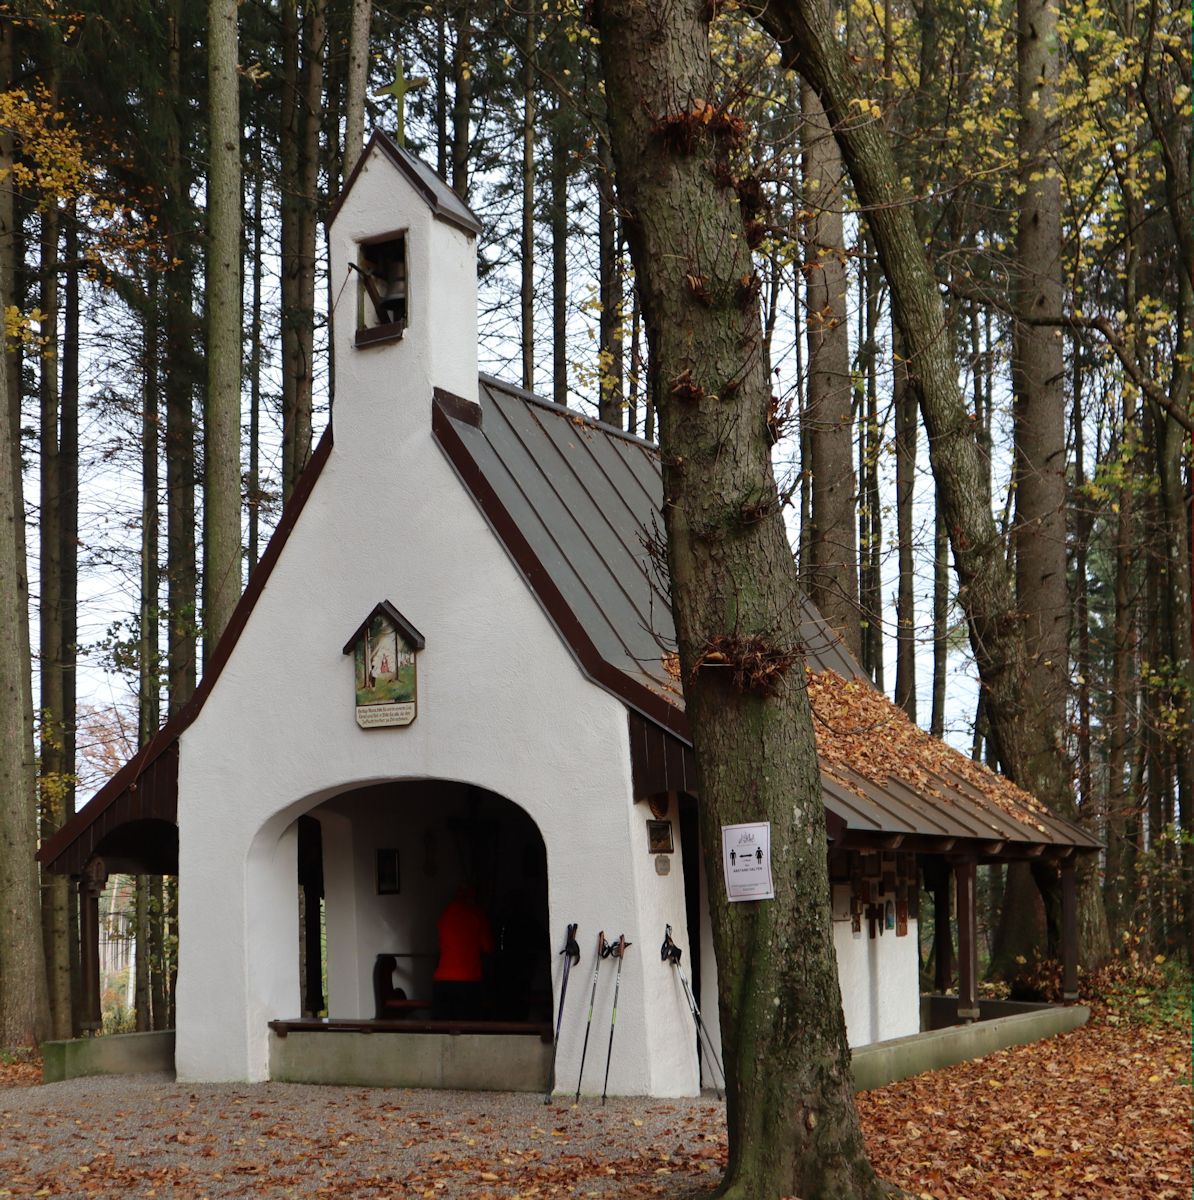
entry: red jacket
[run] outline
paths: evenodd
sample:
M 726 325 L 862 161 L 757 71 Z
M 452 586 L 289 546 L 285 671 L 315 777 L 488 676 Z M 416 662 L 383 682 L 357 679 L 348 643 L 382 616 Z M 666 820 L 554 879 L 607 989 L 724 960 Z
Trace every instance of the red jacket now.
M 456 898 L 444 910 L 438 920 L 439 961 L 432 979 L 442 982 L 482 982 L 482 955 L 493 953 L 494 945 L 491 927 L 484 911 L 476 903 Z

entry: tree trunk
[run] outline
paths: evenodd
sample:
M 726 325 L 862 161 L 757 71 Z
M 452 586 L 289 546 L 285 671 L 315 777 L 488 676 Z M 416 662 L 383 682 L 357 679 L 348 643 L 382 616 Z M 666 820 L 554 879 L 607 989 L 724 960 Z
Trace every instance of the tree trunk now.
M 449 172 L 448 105 L 447 84 L 448 79 L 446 42 L 447 38 L 447 25 L 444 4 L 436 6 L 435 76 L 434 81 L 436 100 L 435 113 L 437 157 L 437 172 L 441 179 L 447 181 Z
M 1034 790 L 1055 811 L 1076 817 L 1065 740 L 1069 601 L 1066 572 L 1065 409 L 1061 322 L 1064 303 L 1061 256 L 1060 180 L 1053 162 L 1057 147 L 1056 89 L 1058 57 L 1056 0 L 1018 0 L 1018 158 L 1022 198 L 1018 221 L 1013 303 L 1013 384 L 1016 595 L 1021 613 L 1025 653 L 1024 723 L 1037 734 L 1026 747 L 1029 775 L 1052 782 L 1053 795 Z M 1015 960 L 1046 951 L 1031 924 L 1019 919 L 1025 900 L 1014 895 L 1018 888 L 1033 886 L 1027 870 L 1009 870 L 1005 895 L 1006 917 L 1001 920 L 995 944 L 993 969 L 1002 975 L 1015 971 Z
M 150 986 L 149 887 L 149 877 L 139 874 L 134 877 L 134 926 L 135 948 L 134 987 L 135 1028 L 137 1032 L 146 1032 L 152 1028 L 152 1006 Z
M 550 218 L 552 254 L 552 397 L 557 404 L 566 407 L 568 396 L 567 324 L 568 284 L 567 257 L 568 217 L 568 166 L 570 149 L 565 126 L 564 100 L 557 98 L 554 112 L 550 174 L 551 201 Z
M 843 216 L 843 165 L 822 107 L 813 89 L 801 88 L 803 123 L 805 228 L 806 326 L 808 346 L 807 404 L 811 457 L 811 525 L 808 578 L 809 597 L 855 656 L 861 657 L 862 641 L 854 533 L 856 481 L 853 469 L 853 422 Z
M 313 354 L 316 220 L 323 62 L 326 39 L 326 0 L 309 0 L 300 19 L 296 0 L 283 0 L 282 167 L 282 304 L 283 498 L 287 504 L 311 452 Z
M 208 238 L 206 290 L 207 382 L 204 441 L 204 659 L 208 662 L 241 594 L 241 522 L 240 409 L 242 364 L 241 215 L 241 155 L 239 106 L 237 0 L 210 0 L 208 19 L 209 131 L 209 170 L 207 182 Z
M 948 660 L 948 640 L 950 599 L 949 590 L 948 533 L 941 504 L 937 501 L 935 508 L 933 623 L 933 664 L 930 730 L 933 737 L 943 738 L 945 730 L 946 679 Z
M 254 134 L 256 169 L 253 176 L 251 271 L 252 275 L 252 293 L 249 329 L 249 370 L 250 401 L 248 467 L 246 490 L 248 513 L 247 575 L 251 576 L 258 563 L 260 536 L 260 512 L 263 500 L 260 466 L 260 432 L 263 356 L 262 333 L 263 213 L 263 168 L 261 164 L 261 130 L 259 125 Z
M 1130 698 L 1135 672 L 1133 573 L 1135 557 L 1134 518 L 1134 462 L 1137 452 L 1135 397 L 1131 389 L 1123 390 L 1124 415 L 1120 440 L 1121 483 L 1117 490 L 1118 510 L 1115 523 L 1114 568 L 1114 605 L 1110 694 L 1108 719 L 1106 873 L 1105 891 L 1111 935 L 1116 945 L 1127 927 L 1135 881 L 1128 869 L 1130 829 L 1135 826 L 1135 796 L 1130 792 L 1128 776 L 1129 714 L 1136 707 Z
M 77 667 L 78 647 L 77 608 L 79 529 L 78 509 L 79 429 L 78 419 L 80 330 L 79 257 L 77 215 L 73 204 L 67 211 L 64 253 L 67 264 L 65 280 L 59 446 L 59 515 L 61 596 L 62 755 L 64 767 L 63 815 L 68 821 L 75 811 L 77 776 Z M 72 1006 L 72 1035 L 80 1029 L 82 993 L 78 936 L 78 909 L 73 895 L 67 897 Z
M 352 0 L 351 9 L 345 108 L 345 145 L 343 171 L 345 179 L 350 174 L 363 149 L 365 105 L 370 63 L 370 34 L 372 14 L 372 0 Z
M 455 42 L 452 64 L 453 98 L 451 113 L 451 181 L 453 189 L 467 204 L 469 192 L 469 155 L 471 147 L 470 128 L 472 113 L 473 78 L 472 50 L 472 5 L 470 0 L 464 0 L 454 18 Z
M 34 857 L 37 845 L 27 580 L 20 442 L 20 402 L 15 373 L 0 371 L 0 577 L 17 584 L 0 587 L 0 1050 L 32 1046 L 45 1036 L 49 1023 L 45 966 L 39 910 L 38 871 Z M 13 303 L 15 258 L 13 251 L 14 216 L 11 188 L 0 189 L 0 304 L 6 308 Z M 0 85 L 7 86 L 12 76 L 12 24 L 0 21 Z M 12 175 L 12 138 L 0 132 L 0 175 Z
M 621 318 L 622 292 L 620 235 L 614 189 L 614 169 L 612 156 L 606 137 L 598 135 L 599 154 L 597 171 L 598 213 L 599 326 L 598 341 L 599 419 L 618 429 L 623 427 L 622 396 L 622 367 L 623 363 Z
M 147 306 L 144 326 L 141 449 L 141 515 L 138 713 L 138 746 L 145 746 L 160 726 L 159 641 L 159 546 L 160 532 L 158 499 L 159 483 L 159 364 L 162 360 L 157 315 L 157 278 L 151 271 L 147 284 Z
M 903 342 L 898 335 L 893 339 L 897 357 L 893 365 L 894 394 L 893 399 L 895 460 L 898 575 L 896 613 L 897 645 L 894 699 L 914 723 L 917 719 L 916 668 L 915 573 L 913 529 L 913 511 L 916 459 L 918 401 L 915 388 L 903 356 Z
M 708 42 L 711 8 L 700 0 L 607 0 L 593 9 L 599 26 L 618 190 L 639 286 L 650 353 L 650 389 L 658 410 L 672 600 L 687 708 L 698 764 L 702 839 L 709 878 L 727 1080 L 728 1166 L 720 1195 L 752 1198 L 796 1194 L 808 1200 L 880 1195 L 881 1188 L 869 1165 L 853 1104 L 851 1075 L 831 933 L 820 781 L 798 642 L 798 583 L 778 504 L 767 423 L 771 384 L 762 371 L 760 317 L 744 221 L 728 181 L 730 152 L 743 132 L 734 113 L 718 109 Z M 729 904 L 718 886 L 721 825 L 770 819 L 776 900 Z M 748 666 L 752 650 L 765 667 Z
M 534 391 L 535 340 L 534 336 L 535 252 L 535 67 L 536 27 L 534 9 L 530 8 L 527 13 L 523 47 L 524 57 L 523 72 L 521 238 L 520 332 L 522 371 L 522 387 L 528 391 Z
M 65 718 L 62 671 L 62 601 L 59 422 L 58 255 L 59 228 L 58 209 L 53 204 L 41 214 L 41 280 L 39 306 L 42 312 L 39 392 L 40 398 L 40 526 L 39 535 L 40 591 L 39 614 L 40 654 L 39 791 L 41 839 L 48 840 L 65 822 L 66 770 L 63 737 Z M 43 935 L 52 1038 L 69 1038 L 72 1033 L 69 936 L 69 879 L 61 875 L 48 875 L 43 879 L 41 897 Z
M 878 427 L 878 332 L 880 276 L 868 233 L 863 241 L 867 249 L 865 266 L 860 273 L 860 286 L 864 294 L 859 318 L 863 333 L 859 355 L 863 369 L 856 385 L 856 401 L 860 499 L 857 508 L 858 534 L 858 571 L 861 617 L 861 665 L 882 692 L 884 672 L 881 554 L 882 527 L 879 506 L 878 453 L 881 439 Z
M 188 176 L 185 169 L 178 116 L 184 105 L 181 90 L 181 0 L 172 0 L 168 70 L 173 117 L 167 136 L 167 241 L 173 262 L 166 275 L 165 343 L 171 350 L 165 361 L 167 528 L 167 599 L 169 619 L 168 675 L 170 716 L 175 714 L 194 693 L 197 675 L 196 651 L 197 619 L 196 606 L 195 461 L 194 392 L 197 376 L 194 354 L 195 335 L 192 303 L 191 248 L 193 240 Z

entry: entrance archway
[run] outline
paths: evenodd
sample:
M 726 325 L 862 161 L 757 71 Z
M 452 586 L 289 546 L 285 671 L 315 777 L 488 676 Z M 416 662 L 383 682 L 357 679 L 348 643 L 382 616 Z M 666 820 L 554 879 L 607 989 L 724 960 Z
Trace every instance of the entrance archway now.
M 492 931 L 493 953 L 485 957 L 482 995 L 468 1023 L 506 1028 L 518 1023 L 537 1029 L 550 1025 L 552 1002 L 548 932 L 547 862 L 544 841 L 533 819 L 514 802 L 482 788 L 444 780 L 396 781 L 352 789 L 321 803 L 299 818 L 299 880 L 306 924 L 302 944 L 306 1009 L 331 1023 L 381 1021 L 425 1029 L 446 1019 L 436 1006 L 433 978 L 439 956 L 437 919 L 462 888 L 472 889 Z M 319 953 L 322 972 L 315 972 L 312 955 Z

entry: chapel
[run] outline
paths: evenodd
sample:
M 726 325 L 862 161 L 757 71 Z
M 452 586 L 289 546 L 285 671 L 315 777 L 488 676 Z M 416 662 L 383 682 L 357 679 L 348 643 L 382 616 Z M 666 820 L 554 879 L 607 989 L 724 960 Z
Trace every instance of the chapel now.
M 572 924 L 581 953 L 565 997 L 554 1079 L 560 1091 L 600 1092 L 604 1050 L 580 1074 L 584 1020 L 593 984 L 598 1025 L 608 1031 L 616 974 L 620 995 L 609 1094 L 690 1095 L 711 1082 L 684 992 L 689 983 L 717 1052 L 717 984 L 708 913 L 731 877 L 707 878 L 702 865 L 693 754 L 674 660 L 667 580 L 659 558 L 661 485 L 657 447 L 477 371 L 476 216 L 419 158 L 375 133 L 328 222 L 335 391 L 331 420 L 191 700 L 40 852 L 43 868 L 78 880 L 88 1011 L 98 1025 L 97 895 L 111 872 L 177 874 L 179 935 L 174 1064 L 180 1081 L 266 1080 L 540 1089 L 548 1086 L 566 961 L 560 952 Z M 1097 844 L 1019 789 L 919 730 L 876 690 L 813 606 L 805 604 L 803 638 L 818 728 L 835 946 L 849 1038 L 854 1047 L 920 1033 L 925 1024 L 918 931 L 922 890 L 931 898 L 937 992 L 950 990 L 948 1021 L 978 1019 L 975 881 L 979 863 L 1051 860 L 1063 877 L 1067 989 L 1076 992 L 1074 862 Z M 472 890 L 493 928 L 485 1012 L 445 1017 L 433 1007 L 439 915 L 465 887 Z M 631 943 L 618 965 L 596 957 L 597 934 Z M 678 968 L 659 953 L 666 926 L 684 953 Z

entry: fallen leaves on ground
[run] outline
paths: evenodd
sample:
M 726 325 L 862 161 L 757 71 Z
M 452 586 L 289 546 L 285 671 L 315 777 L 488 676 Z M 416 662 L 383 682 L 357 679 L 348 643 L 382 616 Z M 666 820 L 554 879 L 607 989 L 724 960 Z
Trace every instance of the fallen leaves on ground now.
M 594 1101 L 545 1107 L 536 1096 L 457 1095 L 450 1102 L 437 1093 L 276 1085 L 193 1085 L 92 1080 L 27 1091 L 0 1091 L 0 1196 L 217 1198 L 310 1196 L 332 1198 L 528 1200 L 559 1196 L 688 1200 L 712 1188 L 726 1162 L 723 1108 L 713 1101 L 615 1100 L 605 1109 Z M 1127 1028 L 1098 1023 L 1066 1035 L 909 1080 L 859 1096 L 859 1108 L 874 1163 L 882 1175 L 917 1195 L 949 1200 L 1163 1200 L 1189 1196 L 1189 1035 L 1173 1028 Z
M 0 1055 L 0 1089 L 14 1087 L 25 1087 L 40 1084 L 43 1076 L 42 1061 L 39 1055 L 34 1054 L 6 1055 Z
M 873 1161 L 879 1173 L 917 1195 L 926 1194 L 944 1200 L 1164 1200 L 1191 1196 L 1190 1085 L 1190 1036 L 1172 1027 L 1116 1028 L 1098 1021 L 1075 1032 L 904 1081 L 859 1096 L 859 1109 Z

